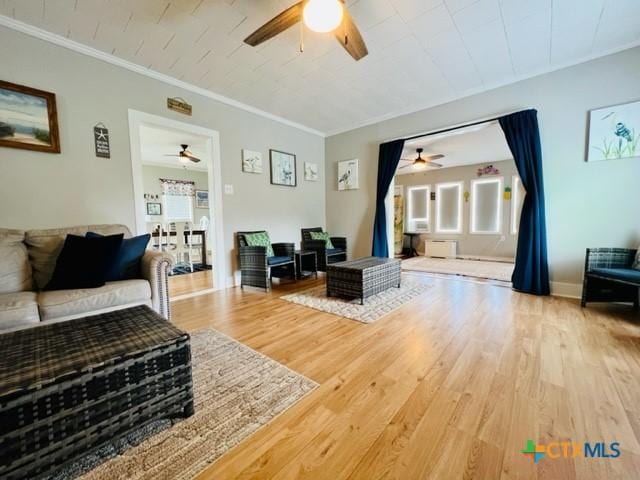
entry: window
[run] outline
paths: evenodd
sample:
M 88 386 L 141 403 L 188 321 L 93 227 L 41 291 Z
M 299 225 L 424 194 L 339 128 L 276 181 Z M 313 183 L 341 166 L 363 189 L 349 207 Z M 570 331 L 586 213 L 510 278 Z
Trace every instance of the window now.
M 412 232 L 420 231 L 421 232 L 430 232 L 430 227 L 429 221 L 430 219 L 430 186 L 415 186 L 407 188 L 407 231 Z
M 192 196 L 184 195 L 174 195 L 167 194 L 163 195 L 164 203 L 164 217 L 167 222 L 185 221 L 193 222 L 193 217 Z
M 512 178 L 512 188 L 511 211 L 511 234 L 515 235 L 518 234 L 519 224 L 523 203 L 526 192 L 519 177 L 515 175 Z
M 436 185 L 436 233 L 462 233 L 462 196 L 463 182 L 452 182 L 450 183 L 442 183 Z
M 499 234 L 502 230 L 502 201 L 503 177 L 497 178 L 493 178 L 475 179 L 471 181 L 471 233 L 476 234 Z

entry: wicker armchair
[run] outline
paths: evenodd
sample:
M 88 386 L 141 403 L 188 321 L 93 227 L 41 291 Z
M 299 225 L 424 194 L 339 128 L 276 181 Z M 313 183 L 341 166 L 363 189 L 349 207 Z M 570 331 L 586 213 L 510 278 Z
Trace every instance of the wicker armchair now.
M 263 246 L 248 246 L 246 239 L 246 235 L 256 233 L 260 233 L 264 231 L 246 231 L 237 233 L 237 244 L 241 274 L 241 287 L 248 286 L 263 288 L 268 292 L 271 286 L 271 280 L 273 277 L 280 278 L 290 278 L 296 281 L 296 273 L 294 257 L 295 247 L 294 243 L 273 243 L 272 245 L 275 255 L 270 257 L 267 254 L 267 247 Z
M 323 232 L 322 227 L 315 227 L 311 228 L 305 228 L 301 229 L 302 240 L 301 245 L 302 250 L 316 251 L 318 271 L 326 272 L 326 265 L 347 260 L 347 241 L 345 237 L 330 237 L 333 245 L 335 249 L 327 249 L 325 240 L 313 240 L 311 237 L 311 232 Z
M 636 311 L 639 307 L 640 279 L 640 270 L 633 269 L 633 265 L 637 251 L 632 249 L 618 248 L 593 248 L 586 250 L 584 282 L 581 305 L 585 307 L 588 302 L 632 302 Z

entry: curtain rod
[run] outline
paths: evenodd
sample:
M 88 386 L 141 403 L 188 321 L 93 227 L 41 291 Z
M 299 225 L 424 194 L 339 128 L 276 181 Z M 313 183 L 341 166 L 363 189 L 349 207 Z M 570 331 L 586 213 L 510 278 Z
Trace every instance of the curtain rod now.
M 402 138 L 403 137 L 397 138 L 383 142 L 381 143 L 386 143 L 402 139 L 406 141 L 417 139 L 423 137 L 445 133 L 455 130 L 460 129 L 466 128 L 496 121 L 508 115 L 532 109 L 530 108 L 525 108 L 506 113 L 495 117 L 481 120 L 474 121 L 467 123 L 438 130 L 426 132 L 408 137 Z

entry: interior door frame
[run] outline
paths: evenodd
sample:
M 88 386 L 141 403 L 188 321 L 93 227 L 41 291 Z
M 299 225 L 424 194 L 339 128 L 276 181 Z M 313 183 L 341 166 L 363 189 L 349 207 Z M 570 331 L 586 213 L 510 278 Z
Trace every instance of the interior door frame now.
M 213 284 L 211 288 L 185 295 L 180 298 L 209 292 L 226 288 L 226 268 L 224 260 L 224 234 L 222 210 L 222 188 L 220 142 L 218 131 L 144 112 L 129 109 L 128 113 L 132 175 L 134 199 L 134 210 L 137 235 L 146 233 L 146 225 L 144 207 L 144 190 L 142 168 L 140 132 L 140 126 L 159 127 L 207 137 L 206 148 L 211 159 L 211 165 L 207 172 L 210 203 L 210 210 L 213 214 L 210 220 L 208 245 L 212 250 Z M 173 297 L 172 301 L 179 298 Z

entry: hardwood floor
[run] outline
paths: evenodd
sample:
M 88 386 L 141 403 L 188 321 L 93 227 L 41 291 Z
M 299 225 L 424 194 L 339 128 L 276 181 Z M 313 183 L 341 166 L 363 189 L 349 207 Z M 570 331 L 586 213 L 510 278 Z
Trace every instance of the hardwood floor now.
M 213 273 L 211 269 L 197 272 L 169 277 L 169 295 L 172 298 L 182 295 L 212 288 L 213 283 Z
M 430 286 L 425 294 L 372 324 L 363 324 L 285 302 L 277 297 L 296 288 L 308 288 L 315 280 L 277 287 L 270 293 L 232 289 L 172 303 L 174 323 L 190 331 L 212 326 L 318 382 L 321 386 L 210 466 L 198 479 L 252 478 L 257 479 L 457 479 L 628 479 L 640 477 L 640 317 L 625 306 L 595 306 L 582 310 L 576 300 L 527 296 L 499 286 L 409 274 Z M 529 438 L 540 443 L 568 440 L 579 442 L 620 442 L 620 458 L 544 458 L 537 465 L 521 452 Z

